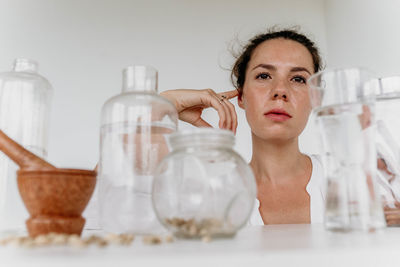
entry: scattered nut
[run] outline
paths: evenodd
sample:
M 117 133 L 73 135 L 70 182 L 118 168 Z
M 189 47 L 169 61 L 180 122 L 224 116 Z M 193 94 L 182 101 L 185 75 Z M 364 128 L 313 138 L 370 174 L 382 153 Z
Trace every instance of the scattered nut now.
M 165 237 L 165 242 L 170 243 L 174 242 L 174 237 L 171 235 L 169 235 Z
M 199 233 L 201 237 L 202 236 L 203 237 L 208 235 L 208 230 L 204 228 L 202 229 L 201 229 Z
M 64 234 L 57 234 L 53 237 L 52 242 L 53 244 L 58 245 L 63 245 L 67 244 L 68 240 L 68 235 Z
M 77 235 L 72 235 L 70 236 L 69 236 L 68 240 L 68 244 L 74 247 L 82 248 L 87 246 L 88 244 Z
M 110 233 L 105 236 L 105 240 L 106 240 L 111 243 L 118 243 L 119 237 L 119 235 L 112 233 Z
M 134 238 L 134 236 L 130 234 L 121 234 L 120 237 L 120 244 L 123 245 L 130 245 L 132 242 Z
M 191 224 L 189 227 L 189 235 L 194 237 L 195 236 L 197 235 L 197 228 L 195 224 Z
M 118 234 L 120 235 L 114 234 L 108 234 L 105 238 L 105 240 L 113 244 L 124 245 L 129 245 L 133 242 L 134 238 L 134 235 L 132 234 Z
M 108 246 L 108 242 L 106 240 L 102 239 L 97 241 L 97 245 L 100 247 L 103 247 Z
M 8 237 L 1 240 L 0 241 L 0 245 L 5 246 L 9 244 L 14 238 L 15 240 L 15 237 L 11 236 Z
M 39 246 L 43 246 L 47 245 L 51 243 L 51 239 L 46 235 L 40 235 L 35 238 L 34 237 L 34 241 L 35 245 Z
M 134 240 L 134 234 L 109 234 L 104 237 L 93 235 L 86 238 L 82 238 L 78 235 L 74 234 L 73 235 L 50 233 L 49 234 L 36 236 L 35 238 L 26 237 L 26 236 L 21 237 L 15 236 L 8 237 L 0 240 L 0 245 L 15 245 L 15 246 L 28 248 L 41 247 L 55 245 L 67 245 L 73 247 L 83 248 L 93 244 L 102 247 L 108 246 L 110 244 L 115 244 L 129 246 Z M 204 242 L 209 242 L 211 238 L 206 229 L 199 229 L 194 220 L 185 221 L 185 220 L 180 219 L 173 222 L 185 229 L 186 233 L 192 236 L 202 235 Z M 151 235 L 147 236 L 144 236 L 142 240 L 144 244 L 151 245 L 161 244 L 163 241 L 167 243 L 174 242 L 174 238 L 172 235 L 164 236 Z
M 149 245 L 153 245 L 160 244 L 162 241 L 160 237 L 156 236 L 144 236 L 142 241 L 144 242 L 142 243 Z
M 92 235 L 84 240 L 88 245 L 92 244 L 96 244 L 104 239 L 98 236 Z
M 27 238 L 22 241 L 21 246 L 27 248 L 31 248 L 35 247 L 35 243 L 34 239 L 31 238 Z
M 9 242 L 11 243 L 9 244 L 16 246 L 24 246 L 24 244 L 25 244 L 29 241 L 30 237 L 17 237 Z
M 211 242 L 211 237 L 207 235 L 202 237 L 202 242 L 208 243 Z

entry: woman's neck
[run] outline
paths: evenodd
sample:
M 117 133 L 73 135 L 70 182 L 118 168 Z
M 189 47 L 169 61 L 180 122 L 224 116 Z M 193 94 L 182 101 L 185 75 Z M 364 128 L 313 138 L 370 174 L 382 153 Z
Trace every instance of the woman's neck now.
M 309 159 L 299 151 L 298 142 L 298 138 L 278 142 L 268 141 L 260 138 L 252 134 L 252 144 L 253 148 L 252 157 L 250 164 L 251 168 L 252 168 L 258 183 L 260 182 L 267 181 L 273 184 L 278 184 L 284 182 L 288 182 L 288 180 L 298 176 L 306 169 L 308 164 L 310 164 Z

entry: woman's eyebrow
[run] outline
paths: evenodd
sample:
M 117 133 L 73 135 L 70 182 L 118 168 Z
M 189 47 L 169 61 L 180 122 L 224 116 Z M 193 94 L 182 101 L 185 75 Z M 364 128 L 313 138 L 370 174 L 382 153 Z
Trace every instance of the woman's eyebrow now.
M 259 67 L 264 68 L 266 69 L 275 71 L 277 68 L 275 66 L 268 64 L 259 64 L 252 69 L 253 70 Z
M 307 68 L 303 67 L 294 67 L 292 68 L 291 68 L 290 72 L 295 72 L 304 71 L 311 75 L 311 73 Z

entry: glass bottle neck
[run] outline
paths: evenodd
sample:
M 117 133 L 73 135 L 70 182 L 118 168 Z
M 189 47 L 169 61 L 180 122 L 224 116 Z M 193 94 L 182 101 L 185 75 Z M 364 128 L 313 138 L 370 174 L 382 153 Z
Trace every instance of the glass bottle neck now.
M 38 70 L 38 65 L 35 61 L 28 59 L 19 58 L 14 61 L 13 70 L 17 72 L 29 72 L 36 73 Z
M 152 92 L 156 93 L 158 84 L 158 75 L 157 70 L 149 66 L 134 65 L 128 67 L 123 70 L 123 81 L 122 92 L 135 92 L 133 91 L 142 92 Z

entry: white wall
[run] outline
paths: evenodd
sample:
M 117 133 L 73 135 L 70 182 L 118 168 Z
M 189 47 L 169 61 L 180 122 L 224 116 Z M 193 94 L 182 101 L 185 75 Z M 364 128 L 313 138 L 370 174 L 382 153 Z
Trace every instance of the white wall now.
M 337 67 L 358 66 L 365 67 L 373 71 L 379 76 L 400 75 L 400 1 L 398 0 L 327 0 L 326 5 L 327 40 L 329 53 L 328 58 L 329 67 Z
M 325 55 L 326 48 L 324 5 L 323 0 L 222 0 L 218 1 L 208 0 L 199 1 L 177 0 L 160 1 L 94 0 L 0 0 L 0 71 L 8 70 L 15 57 L 27 57 L 37 60 L 40 64 L 40 73 L 49 79 L 55 88 L 50 133 L 49 159 L 58 166 L 92 168 L 97 161 L 98 153 L 99 120 L 101 105 L 111 96 L 120 92 L 121 84 L 121 69 L 129 64 L 151 64 L 159 70 L 159 91 L 175 88 L 212 88 L 217 91 L 230 90 L 232 86 L 229 81 L 229 73 L 221 67 L 229 67 L 233 60 L 227 49 L 236 35 L 243 41 L 272 25 L 279 24 L 284 26 L 301 25 L 304 32 L 310 34 L 317 42 Z M 239 123 L 237 149 L 248 160 L 251 153 L 250 132 L 243 113 L 239 108 Z M 306 133 L 303 138 L 302 147 L 313 151 L 312 138 Z M 216 125 L 216 114 L 209 110 L 205 115 Z

